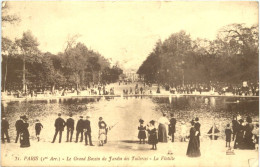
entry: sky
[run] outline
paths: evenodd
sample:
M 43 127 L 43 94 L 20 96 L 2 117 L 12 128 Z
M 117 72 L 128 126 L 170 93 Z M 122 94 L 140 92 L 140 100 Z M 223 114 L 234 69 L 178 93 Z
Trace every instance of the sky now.
M 42 52 L 50 52 L 54 54 L 64 51 L 65 47 L 65 43 L 69 36 L 78 34 L 81 36 L 76 40 L 83 43 L 88 47 L 98 52 L 106 58 L 111 59 L 113 63 L 118 61 L 123 69 L 127 71 L 131 70 L 136 71 L 152 50 L 158 40 L 164 40 L 172 34 L 183 30 L 190 34 L 192 39 L 201 38 L 212 40 L 216 38 L 217 31 L 222 27 L 234 23 L 244 23 L 249 26 L 254 24 L 258 24 L 258 2 L 254 2 L 246 1 L 242 2 L 236 1 L 231 2 L 217 1 L 210 2 L 202 1 L 195 1 L 149 2 L 145 1 L 125 2 L 120 2 L 66 1 L 9 1 L 9 13 L 18 15 L 21 20 L 19 23 L 2 25 L 2 36 L 7 37 L 13 40 L 22 37 L 23 32 L 30 30 L 40 43 L 39 47 Z

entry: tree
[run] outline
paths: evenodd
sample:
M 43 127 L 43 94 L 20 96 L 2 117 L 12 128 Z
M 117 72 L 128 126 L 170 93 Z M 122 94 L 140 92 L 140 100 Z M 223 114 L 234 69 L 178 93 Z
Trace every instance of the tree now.
M 2 4 L 2 23 L 9 23 L 13 24 L 20 21 L 20 18 L 16 15 L 11 15 L 8 13 L 9 7 L 9 2 L 7 1 L 3 1 Z
M 5 70 L 1 70 L 4 71 L 5 71 L 3 83 L 3 89 L 2 89 L 5 93 L 6 89 L 6 83 L 8 68 L 8 60 L 9 56 L 10 56 L 14 55 L 17 50 L 17 48 L 15 44 L 16 43 L 13 43 L 10 39 L 3 37 L 2 38 L 2 58 L 5 57 L 6 57 L 5 62 Z M 2 67 L 3 69 L 3 66 Z
M 31 31 L 28 31 L 23 33 L 23 37 L 21 39 L 17 39 L 16 42 L 16 43 L 19 48 L 20 52 L 22 56 L 23 64 L 23 80 L 22 78 L 23 86 L 23 92 L 25 92 L 27 91 L 26 74 L 26 61 L 29 62 L 38 62 L 42 60 L 39 58 L 40 54 L 40 52 L 38 48 L 39 43 L 38 43 L 36 38 L 32 35 Z

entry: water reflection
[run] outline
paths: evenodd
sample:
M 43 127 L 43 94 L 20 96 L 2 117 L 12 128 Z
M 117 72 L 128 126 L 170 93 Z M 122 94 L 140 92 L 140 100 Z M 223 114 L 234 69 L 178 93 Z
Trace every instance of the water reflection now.
M 15 137 L 15 122 L 19 117 L 21 115 L 27 115 L 29 119 L 31 138 L 35 138 L 34 129 L 34 124 L 36 119 L 39 119 L 42 123 L 44 127 L 41 135 L 43 141 L 51 141 L 54 133 L 54 122 L 57 116 L 57 113 L 62 113 L 63 118 L 67 119 L 69 113 L 73 113 L 73 118 L 77 121 L 80 115 L 85 116 L 88 114 L 92 116 L 91 120 L 93 135 L 93 139 L 97 141 L 98 131 L 98 119 L 101 115 L 107 123 L 111 125 L 119 122 L 109 133 L 109 140 L 137 140 L 137 133 L 138 121 L 140 118 L 144 119 L 146 124 L 152 119 L 156 120 L 160 117 L 162 112 L 174 113 L 177 120 L 176 136 L 179 136 L 180 130 L 180 122 L 185 121 L 188 127 L 191 119 L 198 116 L 202 125 L 201 130 L 204 135 L 209 130 L 215 118 L 219 129 L 223 135 L 225 125 L 231 122 L 233 115 L 239 114 L 244 118 L 247 116 L 251 116 L 254 121 L 258 121 L 259 101 L 255 98 L 206 97 L 145 97 L 134 97 L 122 97 L 110 98 L 106 97 L 92 98 L 69 98 L 48 100 L 44 100 L 1 103 L 2 109 L 2 114 L 5 114 L 10 124 L 10 136 L 13 141 Z M 63 138 L 65 141 L 65 132 Z

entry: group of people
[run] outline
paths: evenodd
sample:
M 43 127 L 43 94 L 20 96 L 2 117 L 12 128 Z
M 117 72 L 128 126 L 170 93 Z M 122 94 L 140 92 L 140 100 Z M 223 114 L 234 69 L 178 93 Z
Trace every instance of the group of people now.
M 207 84 L 196 84 L 176 85 L 167 85 L 169 84 L 164 85 L 166 91 L 170 91 L 170 93 L 175 94 L 192 94 L 195 92 L 199 92 L 200 94 L 203 92 L 210 92 L 214 93 L 216 92 L 221 95 L 225 95 L 227 91 L 228 92 L 232 93 L 234 95 L 244 95 L 259 96 L 259 89 L 258 84 L 254 84 L 252 83 L 249 85 L 237 85 L 233 84 L 217 83 L 211 83 Z
M 154 120 L 151 120 L 148 125 L 144 126 L 144 120 L 142 119 L 139 120 L 140 125 L 138 127 L 139 132 L 138 133 L 139 143 L 145 143 L 145 139 L 147 138 L 146 134 L 146 130 L 148 133 L 148 144 L 152 145 L 152 150 L 156 150 L 158 142 L 165 143 L 169 142 L 168 141 L 168 135 L 171 140 L 170 142 L 174 142 L 174 135 L 176 131 L 176 118 L 174 118 L 174 114 L 171 114 L 171 118 L 169 121 L 167 117 L 166 118 L 167 114 L 163 112 L 163 116 L 158 120 L 158 127 L 156 127 L 155 122 Z M 196 117 L 195 120 L 190 121 L 191 125 L 189 137 L 190 138 L 186 155 L 190 157 L 197 157 L 201 155 L 200 150 L 200 128 L 201 124 L 199 122 L 199 118 Z M 183 120 L 182 122 L 182 131 L 185 131 L 187 130 L 186 129 L 186 125 L 185 127 Z M 185 141 L 186 135 L 186 132 L 185 133 L 184 135 L 183 133 L 180 140 Z M 168 128 L 168 133 L 167 131 Z
M 70 119 L 69 117 L 65 123 L 65 121 L 62 117 L 61 119 L 61 114 L 59 113 L 54 125 L 55 127 L 55 133 L 53 138 L 52 143 L 54 143 L 59 132 L 59 143 L 61 143 L 62 137 L 62 132 L 63 132 L 66 125 L 67 129 L 67 138 L 66 142 L 72 142 L 72 138 L 74 130 L 74 121 L 72 117 L 72 114 L 68 115 L 70 116 Z M 83 134 L 84 132 L 85 140 L 85 145 L 88 145 L 88 140 L 90 146 L 94 146 L 92 143 L 91 129 L 90 120 L 89 121 L 90 116 L 86 116 L 86 120 L 83 120 L 83 116 L 80 116 L 80 118 L 77 123 L 76 128 L 76 141 L 74 142 L 78 142 L 78 138 L 80 134 L 81 136 L 80 142 L 84 141 L 83 140 Z
M 138 84 L 136 84 L 134 88 L 130 87 L 129 89 L 125 88 L 127 89 L 123 89 L 123 95 L 143 95 L 152 94 L 152 90 L 151 87 L 149 87 L 144 84 L 143 88 L 141 85 L 140 88 Z
M 254 125 L 252 122 L 252 118 L 248 116 L 245 123 L 239 114 L 233 118 L 232 122 L 232 126 L 228 123 L 225 130 L 226 140 L 226 147 L 230 147 L 230 142 L 234 140 L 234 149 L 258 149 L 259 137 L 259 125 L 258 123 Z M 168 143 L 168 138 L 172 138 L 170 142 L 174 142 L 175 135 L 176 129 L 176 119 L 172 112 L 170 120 L 167 118 L 167 114 L 163 112 L 163 116 L 158 119 L 158 126 L 155 121 L 151 120 L 148 125 L 144 125 L 144 120 L 142 119 L 139 120 L 138 133 L 139 143 L 145 144 L 146 137 L 148 137 L 148 144 L 152 145 L 152 150 L 157 150 L 157 146 L 158 142 L 164 143 Z M 189 131 L 189 141 L 186 155 L 190 157 L 197 157 L 201 155 L 200 150 L 200 129 L 201 125 L 197 116 L 195 119 L 190 122 L 191 127 Z M 55 133 L 53 138 L 52 143 L 54 143 L 58 134 L 59 134 L 59 143 L 61 143 L 63 130 L 67 127 L 67 138 L 66 142 L 72 142 L 72 139 L 75 127 L 74 124 L 74 120 L 71 113 L 66 121 L 62 118 L 60 113 L 59 113 L 54 125 L 55 127 Z M 77 122 L 76 127 L 76 144 L 78 141 L 83 142 L 83 136 L 85 136 L 85 145 L 94 146 L 92 142 L 90 116 L 86 116 L 85 121 L 81 115 L 80 118 Z M 30 147 L 30 134 L 28 128 L 29 126 L 27 117 L 24 114 L 20 119 L 16 121 L 15 125 L 16 131 L 16 136 L 15 143 L 17 143 L 20 137 L 20 147 Z M 101 116 L 99 119 L 98 125 L 99 129 L 99 146 L 102 146 L 107 143 L 107 132 L 113 128 L 113 126 L 108 127 L 108 126 Z M 8 133 L 9 127 L 9 123 L 4 115 L 2 115 L 1 130 L 1 136 L 3 144 L 6 142 L 10 143 L 10 138 Z M 37 118 L 35 125 L 35 130 L 36 136 L 38 141 L 40 141 L 40 136 L 41 130 L 43 126 Z M 186 137 L 186 127 L 183 121 L 181 123 L 181 141 L 185 141 Z M 215 132 L 216 128 L 213 128 L 210 130 Z M 78 139 L 80 134 L 80 140 Z M 217 140 L 213 137 L 212 139 Z
M 253 149 L 258 148 L 259 132 L 259 125 L 258 123 L 254 125 L 252 122 L 252 118 L 250 116 L 246 117 L 246 118 L 245 122 L 239 114 L 236 118 L 235 116 L 234 119 L 232 121 L 232 125 L 233 135 L 232 139 L 234 142 L 234 149 Z M 229 135 L 229 140 L 231 140 L 231 135 Z
M 15 125 L 17 133 L 15 141 L 15 143 L 17 143 L 20 136 L 20 147 L 30 147 L 30 139 L 29 141 L 30 135 L 28 129 L 29 125 L 27 121 L 28 121 L 28 118 L 24 115 L 22 116 L 20 116 L 20 118 L 16 123 Z M 10 139 L 8 131 L 9 129 L 9 122 L 7 121 L 5 116 L 2 116 L 1 127 L 1 135 L 2 143 L 5 143 L 5 138 L 9 144 L 10 143 Z M 40 126 L 36 123 L 37 128 Z M 36 131 L 36 135 L 38 131 L 37 132 L 38 128 Z
M 67 128 L 67 138 L 66 142 L 72 142 L 72 139 L 75 127 L 74 124 L 74 119 L 72 118 L 72 114 L 70 114 L 68 119 L 66 121 L 62 118 L 60 113 L 59 112 L 58 117 L 55 121 L 54 125 L 55 129 L 55 133 L 53 138 L 52 143 L 54 143 L 58 134 L 59 134 L 59 143 L 61 143 L 62 139 L 62 134 L 65 128 L 66 126 Z M 16 136 L 15 142 L 16 144 L 20 138 L 20 147 L 30 147 L 30 134 L 28 128 L 29 127 L 28 118 L 24 115 L 19 117 L 21 118 L 15 122 L 16 133 L 17 131 Z M 80 116 L 80 118 L 77 122 L 76 127 L 76 139 L 75 143 L 79 142 L 83 142 L 83 135 L 85 138 L 85 145 L 87 145 L 94 146 L 92 142 L 91 129 L 90 116 L 86 116 L 86 120 L 83 120 L 83 116 Z M 108 126 L 105 122 L 102 117 L 99 117 L 99 123 L 98 121 L 99 131 L 99 146 L 102 146 L 107 143 L 107 135 L 108 131 L 112 129 L 115 125 L 113 126 Z M 2 142 L 4 144 L 6 140 L 9 144 L 10 143 L 10 139 L 8 131 L 9 129 L 9 122 L 7 121 L 5 116 L 2 116 L 1 127 L 1 136 Z M 35 132 L 37 140 L 40 141 L 40 134 L 43 127 L 43 126 L 38 119 L 37 119 L 35 123 Z M 79 134 L 80 136 L 80 141 L 79 138 Z

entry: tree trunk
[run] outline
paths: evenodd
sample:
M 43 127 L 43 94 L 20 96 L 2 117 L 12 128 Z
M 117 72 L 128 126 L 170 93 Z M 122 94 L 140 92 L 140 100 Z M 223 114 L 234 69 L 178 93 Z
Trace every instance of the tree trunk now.
M 23 92 L 26 93 L 26 87 L 25 74 L 25 55 L 23 58 L 23 82 L 22 80 L 23 84 Z
M 7 65 L 8 61 L 8 57 L 7 55 L 6 66 L 5 74 L 4 81 L 3 90 L 5 93 L 6 89 L 6 85 L 7 73 L 7 69 L 8 63 Z
M 55 84 L 53 84 L 51 90 L 53 95 L 55 92 Z

